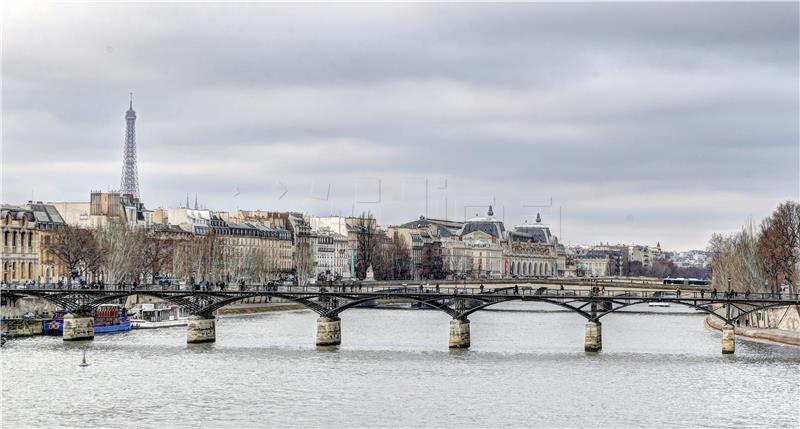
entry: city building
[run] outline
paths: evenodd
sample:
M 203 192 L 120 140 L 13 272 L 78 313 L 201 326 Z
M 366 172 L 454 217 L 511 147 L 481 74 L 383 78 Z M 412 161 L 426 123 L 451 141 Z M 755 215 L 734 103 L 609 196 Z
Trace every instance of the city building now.
M 37 280 L 39 269 L 40 254 L 39 247 L 39 231 L 37 230 L 36 219 L 33 211 L 22 207 L 3 206 L 0 210 L 1 225 L 3 239 L 2 253 L 2 277 L 3 283 L 9 283 L 28 282 Z
M 575 260 L 577 276 L 582 277 L 604 277 L 610 275 L 614 262 L 610 252 L 598 250 L 587 250 L 577 252 L 575 256 Z
M 511 276 L 528 276 L 538 277 L 558 275 L 558 240 L 551 232 L 549 226 L 542 224 L 541 217 L 538 213 L 534 224 L 525 223 L 516 227 L 508 233 L 508 238 L 506 243 L 505 262 L 507 266 L 506 273 Z
M 638 245 L 634 244 L 628 246 L 628 261 L 641 263 L 642 268 L 646 269 L 650 269 L 656 261 L 663 259 L 664 255 L 662 251 L 659 242 L 655 247 L 653 247 L 646 245 Z
M 610 257 L 612 258 L 612 264 L 609 269 L 609 275 L 620 276 L 624 276 L 628 275 L 629 263 L 629 246 L 624 244 L 611 245 L 610 243 L 602 244 L 591 246 L 591 250 L 608 252 Z
M 69 275 L 68 269 L 61 260 L 51 253 L 48 247 L 55 234 L 66 226 L 66 223 L 59 212 L 54 205 L 30 201 L 25 207 L 33 212 L 34 218 L 36 222 L 36 229 L 38 232 L 38 239 L 39 265 L 36 276 L 39 283 L 53 283 L 59 280 L 66 280 Z

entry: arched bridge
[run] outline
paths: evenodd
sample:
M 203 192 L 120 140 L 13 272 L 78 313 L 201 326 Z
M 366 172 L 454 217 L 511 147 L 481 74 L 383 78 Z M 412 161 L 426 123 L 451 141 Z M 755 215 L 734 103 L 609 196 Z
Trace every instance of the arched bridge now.
M 723 352 L 733 353 L 733 320 L 756 311 L 779 306 L 800 305 L 800 296 L 769 294 L 731 295 L 697 291 L 679 293 L 639 290 L 556 289 L 544 287 L 524 287 L 474 288 L 407 286 L 401 287 L 352 285 L 323 287 L 273 286 L 250 287 L 250 290 L 165 290 L 157 286 L 134 290 L 65 289 L 25 289 L 1 288 L 0 292 L 5 301 L 13 301 L 22 297 L 37 297 L 54 303 L 71 313 L 68 321 L 65 316 L 64 339 L 83 339 L 90 336 L 85 328 L 75 337 L 67 333 L 68 325 L 89 323 L 92 310 L 102 304 L 117 301 L 135 295 L 155 297 L 188 309 L 191 314 L 187 334 L 187 343 L 215 341 L 215 327 L 214 312 L 227 305 L 237 303 L 263 303 L 276 298 L 300 304 L 320 315 L 317 321 L 317 346 L 339 345 L 341 341 L 341 328 L 340 313 L 353 307 L 380 300 L 403 300 L 445 312 L 451 316 L 449 344 L 451 348 L 467 348 L 470 344 L 469 316 L 473 313 L 500 303 L 515 301 L 530 301 L 547 303 L 575 313 L 586 319 L 585 346 L 586 351 L 598 351 L 602 348 L 601 319 L 607 315 L 628 307 L 656 302 L 681 305 L 706 313 L 723 321 Z M 733 318 L 731 309 L 737 309 Z

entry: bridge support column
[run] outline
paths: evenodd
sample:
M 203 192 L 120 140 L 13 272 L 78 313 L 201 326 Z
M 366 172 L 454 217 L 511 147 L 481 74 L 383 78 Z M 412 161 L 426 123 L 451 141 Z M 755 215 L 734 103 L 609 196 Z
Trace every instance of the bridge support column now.
M 465 349 L 470 347 L 470 321 L 467 319 L 454 319 L 450 321 L 449 330 L 449 348 L 454 349 Z
M 336 346 L 341 344 L 341 325 L 340 318 L 336 316 L 322 316 L 317 319 L 316 346 Z
M 63 320 L 63 341 L 90 340 L 94 340 L 94 320 L 92 316 L 80 316 L 69 313 L 64 315 Z
M 722 329 L 722 354 L 733 354 L 735 350 L 735 335 L 734 326 L 731 324 L 725 324 Z
M 598 321 L 589 321 L 585 326 L 585 352 L 596 352 L 602 350 L 602 324 Z
M 205 317 L 197 315 L 193 315 L 189 317 L 187 327 L 187 343 L 200 343 L 215 342 L 215 316 Z

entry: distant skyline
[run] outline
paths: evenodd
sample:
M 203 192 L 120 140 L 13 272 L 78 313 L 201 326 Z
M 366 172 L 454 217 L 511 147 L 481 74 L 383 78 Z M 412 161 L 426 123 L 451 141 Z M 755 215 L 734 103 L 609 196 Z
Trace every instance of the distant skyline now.
M 119 189 L 129 95 L 133 91 L 140 191 L 147 208 L 183 205 L 187 195 L 214 210 L 258 209 L 303 211 L 315 215 L 372 212 L 382 224 L 399 224 L 426 214 L 426 178 L 428 182 L 427 215 L 458 220 L 485 213 L 487 204 L 510 226 L 541 217 L 559 234 L 559 207 L 563 207 L 563 243 L 630 242 L 661 245 L 666 250 L 703 249 L 711 233 L 738 230 L 749 216 L 757 222 L 784 200 L 800 198 L 800 6 L 797 2 L 777 3 L 574 4 L 345 4 L 79 3 L 14 2 L 2 5 L 2 203 L 19 204 L 29 200 L 88 201 L 90 189 Z

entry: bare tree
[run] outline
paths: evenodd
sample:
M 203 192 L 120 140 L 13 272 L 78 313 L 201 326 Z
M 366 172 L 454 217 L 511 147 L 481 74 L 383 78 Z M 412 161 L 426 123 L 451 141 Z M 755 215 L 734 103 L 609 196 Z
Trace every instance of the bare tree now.
M 107 283 L 128 282 L 138 281 L 143 269 L 142 259 L 145 237 L 144 233 L 140 230 L 132 230 L 123 224 L 115 223 L 110 223 L 96 230 L 97 240 L 106 256 L 103 260 L 103 267 L 104 277 Z
M 400 280 L 410 278 L 411 269 L 410 271 L 411 260 L 409 251 L 405 240 L 395 232 L 394 236 L 390 239 L 384 233 L 379 232 L 376 236 L 371 254 L 371 263 L 375 272 L 375 278 L 378 280 Z
M 643 266 L 642 261 L 629 261 L 627 269 L 627 276 L 642 276 L 646 275 L 647 271 Z
M 437 241 L 437 242 L 423 244 L 421 260 L 421 276 L 426 279 L 437 280 L 445 279 L 446 275 L 441 242 Z
M 767 283 L 762 261 L 759 255 L 758 236 L 753 220 L 749 218 L 742 230 L 736 235 L 734 246 L 739 259 L 738 268 L 737 284 L 740 290 L 748 290 L 760 292 L 767 292 Z
M 758 253 L 769 281 L 773 288 L 777 289 L 780 274 L 789 284 L 792 293 L 797 293 L 798 287 L 798 273 L 800 261 L 800 203 L 788 201 L 779 205 L 770 217 L 763 220 L 761 224 L 761 229 L 758 239 Z
M 356 245 L 355 266 L 356 277 L 359 279 L 365 279 L 369 267 L 373 265 L 373 262 L 378 262 L 375 252 L 376 248 L 380 243 L 380 237 L 378 237 L 377 230 L 373 217 L 371 213 L 363 213 L 356 221 L 355 225 L 357 237 Z
M 200 279 L 210 282 L 215 282 L 224 280 L 228 271 L 226 269 L 229 265 L 229 256 L 230 249 L 224 239 L 212 230 L 208 234 L 201 236 L 197 243 L 199 246 L 199 257 L 195 272 L 199 273 Z
M 175 244 L 173 240 L 167 237 L 152 235 L 148 235 L 144 238 L 141 257 L 141 263 L 145 273 L 149 274 L 151 281 L 155 284 L 158 276 L 163 274 L 167 267 L 172 267 L 172 260 L 175 249 Z
M 105 255 L 102 249 L 91 230 L 67 225 L 54 232 L 50 240 L 43 245 L 49 253 L 59 260 L 72 272 L 84 273 L 95 271 L 102 263 Z
M 739 233 L 725 235 L 713 234 L 708 246 L 708 250 L 711 254 L 711 272 L 712 286 L 720 290 L 726 290 L 730 288 L 742 292 L 747 290 L 756 291 L 765 291 L 767 280 L 762 259 L 759 248 L 759 241 L 753 222 L 749 220 Z
M 276 265 L 274 255 L 267 246 L 257 246 L 245 256 L 243 273 L 246 278 L 251 281 L 261 282 L 265 282 L 270 280 L 275 271 Z

